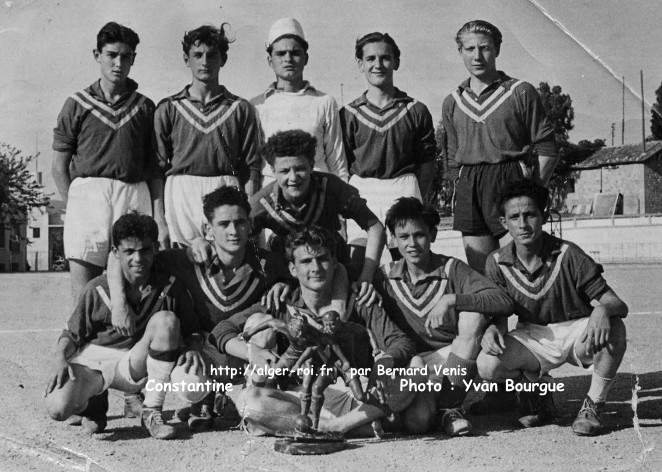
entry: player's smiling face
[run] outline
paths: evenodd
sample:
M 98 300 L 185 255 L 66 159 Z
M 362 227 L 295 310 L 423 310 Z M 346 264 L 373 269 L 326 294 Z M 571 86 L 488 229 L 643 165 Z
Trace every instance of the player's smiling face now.
M 250 226 L 248 216 L 243 208 L 237 205 L 221 205 L 214 210 L 214 214 L 212 220 L 208 222 L 209 228 L 213 236 L 214 242 L 217 252 L 221 251 L 227 254 L 235 254 L 245 249 L 250 233 Z
M 310 188 L 312 168 L 311 162 L 304 156 L 278 156 L 274 158 L 273 170 L 275 178 L 284 198 L 289 202 L 295 204 L 301 204 L 307 198 Z
M 326 247 L 311 247 L 307 245 L 303 245 L 296 248 L 293 252 L 293 262 L 289 263 L 290 274 L 298 280 L 302 288 L 317 292 L 327 290 L 333 279 L 335 268 L 335 259 Z
M 499 218 L 503 226 L 512 237 L 516 245 L 521 246 L 530 246 L 536 244 L 542 236 L 545 220 L 544 216 L 532 198 L 525 196 L 521 196 L 510 199 L 504 204 L 504 216 Z
M 131 285 L 146 283 L 149 278 L 155 255 L 157 250 L 156 243 L 149 238 L 141 239 L 134 237 L 129 237 L 121 240 L 119 244 L 113 248 L 113 252 L 119 260 L 124 276 Z
M 393 85 L 393 72 L 399 68 L 399 60 L 395 58 L 391 46 L 382 41 L 368 43 L 363 46 L 363 55 L 362 59 L 358 59 L 359 70 L 363 73 L 368 83 L 373 86 L 379 88 Z
M 111 84 L 120 84 L 127 79 L 135 58 L 135 51 L 126 43 L 116 42 L 118 43 L 107 43 L 102 47 L 101 51 L 94 49 L 94 54 L 95 60 L 100 64 L 100 72 L 102 79 Z
M 499 53 L 491 37 L 481 33 L 464 33 L 461 38 L 462 45 L 459 51 L 465 66 L 470 75 L 479 79 L 489 79 L 497 73 L 496 64 L 496 59 Z
M 436 229 L 431 231 L 429 227 L 422 221 L 418 219 L 408 219 L 404 225 L 396 225 L 394 237 L 400 253 L 408 264 L 419 266 L 425 266 L 429 260 L 430 256 L 430 247 L 436 236 Z
M 308 55 L 300 43 L 296 38 L 287 37 L 274 42 L 272 46 L 272 51 L 268 58 L 268 63 L 273 70 L 277 78 L 289 82 L 297 82 L 303 80 L 303 74 L 304 68 L 308 60 Z
M 186 65 L 191 71 L 193 78 L 201 82 L 214 84 L 218 83 L 219 70 L 224 65 L 223 57 L 219 49 L 197 41 L 190 49 L 188 54 L 184 54 L 184 60 Z

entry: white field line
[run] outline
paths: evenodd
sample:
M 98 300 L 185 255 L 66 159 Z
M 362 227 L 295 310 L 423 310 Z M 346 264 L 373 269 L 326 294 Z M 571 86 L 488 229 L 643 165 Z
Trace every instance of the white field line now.
M 44 329 L 28 329 L 6 330 L 0 330 L 0 334 L 4 334 L 25 333 L 49 332 L 57 332 L 63 330 L 60 328 L 46 328 Z
M 67 470 L 87 472 L 92 470 L 102 472 L 108 470 L 101 466 L 95 461 L 86 455 L 67 448 L 51 444 L 46 447 L 38 447 L 29 445 L 10 437 L 0 435 L 0 444 L 4 444 L 25 456 L 33 457 L 51 463 Z

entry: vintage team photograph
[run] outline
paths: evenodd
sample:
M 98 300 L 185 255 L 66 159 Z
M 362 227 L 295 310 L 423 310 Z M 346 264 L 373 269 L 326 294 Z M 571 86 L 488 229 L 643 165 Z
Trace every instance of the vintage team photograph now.
M 0 7 L 0 449 L 0 471 L 408 471 L 662 471 L 662 79 L 660 5 L 652 0 L 249 0 L 144 0 L 2 0 Z

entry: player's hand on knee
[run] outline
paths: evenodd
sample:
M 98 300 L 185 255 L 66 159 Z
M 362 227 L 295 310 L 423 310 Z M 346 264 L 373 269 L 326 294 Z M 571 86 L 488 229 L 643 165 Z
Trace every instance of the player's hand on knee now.
M 195 350 L 189 350 L 178 357 L 177 366 L 183 366 L 185 373 L 194 375 L 199 374 L 203 376 L 206 375 L 206 370 L 204 361 L 200 352 Z
M 273 309 L 277 311 L 280 310 L 281 303 L 284 303 L 287 298 L 292 291 L 291 285 L 283 282 L 278 282 L 272 286 L 270 290 L 262 297 L 261 303 L 269 310 Z
M 485 332 L 482 338 L 481 343 L 481 347 L 483 351 L 490 355 L 496 356 L 504 354 L 505 344 L 503 335 L 498 328 L 494 325 L 490 325 Z
M 453 310 L 454 301 L 446 295 L 444 295 L 437 304 L 430 312 L 427 317 L 425 324 L 425 328 L 430 335 L 432 335 L 432 330 L 443 326 L 445 319 L 451 314 L 451 310 Z
M 72 381 L 76 379 L 72 366 L 66 360 L 62 359 L 58 360 L 55 374 L 48 383 L 45 391 L 44 396 L 46 396 L 51 393 L 54 389 L 63 387 L 69 379 Z
M 594 308 L 594 309 L 590 317 L 585 331 L 580 341 L 589 347 L 590 353 L 596 353 L 606 346 L 609 340 L 611 326 L 609 317 L 606 311 L 599 306 Z
M 204 239 L 199 237 L 193 240 L 190 246 L 187 251 L 187 255 L 191 261 L 197 264 L 201 264 L 209 262 L 214 257 L 215 253 L 213 246 L 209 242 Z

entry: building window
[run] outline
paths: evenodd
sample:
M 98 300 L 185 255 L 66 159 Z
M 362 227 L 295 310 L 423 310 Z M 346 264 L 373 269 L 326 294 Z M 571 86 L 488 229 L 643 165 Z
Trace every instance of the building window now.
M 37 239 L 40 238 L 40 229 L 41 228 L 36 227 L 32 228 L 32 237 L 33 239 Z

